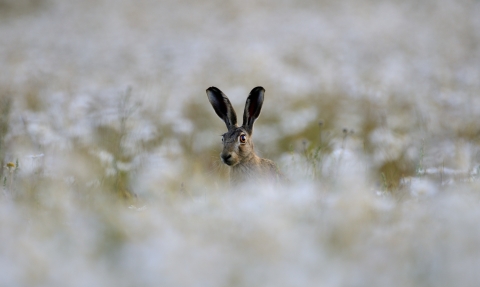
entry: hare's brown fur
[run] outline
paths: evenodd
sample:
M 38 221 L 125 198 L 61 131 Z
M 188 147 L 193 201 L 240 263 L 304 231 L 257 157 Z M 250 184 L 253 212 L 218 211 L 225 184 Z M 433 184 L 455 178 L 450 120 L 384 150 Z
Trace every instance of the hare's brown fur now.
M 230 180 L 232 184 L 237 185 L 252 180 L 276 180 L 279 175 L 277 167 L 275 163 L 269 159 L 261 158 L 254 154 L 252 158 L 247 161 L 243 163 L 240 163 L 232 167 L 230 171 Z

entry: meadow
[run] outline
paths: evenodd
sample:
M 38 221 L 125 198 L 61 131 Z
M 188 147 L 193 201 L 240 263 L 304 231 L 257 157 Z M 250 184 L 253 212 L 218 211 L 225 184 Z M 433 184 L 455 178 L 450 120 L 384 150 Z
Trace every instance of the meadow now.
M 403 0 L 290 0 L 230 1 L 210 0 L 120 1 L 0 0 L 0 149 L 2 188 L 0 195 L 0 286 L 478 286 L 480 273 L 480 2 L 476 0 Z M 228 182 L 228 168 L 220 162 L 221 138 L 226 126 L 214 113 L 204 90 L 215 85 L 228 95 L 240 118 L 249 90 L 258 85 L 265 87 L 265 103 L 252 135 L 258 155 L 274 160 L 286 178 L 278 185 L 247 185 L 233 189 Z

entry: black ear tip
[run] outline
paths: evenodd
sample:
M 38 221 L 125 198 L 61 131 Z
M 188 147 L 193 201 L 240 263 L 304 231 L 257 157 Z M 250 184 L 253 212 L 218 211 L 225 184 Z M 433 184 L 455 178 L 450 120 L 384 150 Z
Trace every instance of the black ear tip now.
M 259 86 L 254 88 L 253 89 L 250 93 L 250 95 L 256 95 L 263 94 L 265 93 L 265 89 L 263 87 Z
M 214 92 L 221 91 L 219 89 L 213 86 L 211 87 L 210 87 L 205 91 L 210 92 L 208 91 Z

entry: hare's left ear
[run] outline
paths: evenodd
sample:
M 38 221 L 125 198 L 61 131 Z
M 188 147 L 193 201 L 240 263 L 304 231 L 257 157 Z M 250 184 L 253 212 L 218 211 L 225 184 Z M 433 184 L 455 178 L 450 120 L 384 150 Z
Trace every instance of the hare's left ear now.
M 253 126 L 256 119 L 259 117 L 263 103 L 265 90 L 263 87 L 259 86 L 254 88 L 250 93 L 246 101 L 244 113 L 243 118 L 243 122 L 242 126 L 246 129 L 249 134 L 252 134 L 253 130 Z
M 222 91 L 215 87 L 211 87 L 206 90 L 206 92 L 209 100 L 217 115 L 224 121 L 226 125 L 228 130 L 235 128 L 237 123 L 237 119 L 235 111 L 228 98 Z

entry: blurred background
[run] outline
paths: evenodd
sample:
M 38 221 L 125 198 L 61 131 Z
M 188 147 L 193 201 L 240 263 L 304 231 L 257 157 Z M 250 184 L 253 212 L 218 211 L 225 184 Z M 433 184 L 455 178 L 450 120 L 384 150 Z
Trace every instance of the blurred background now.
M 200 1 L 106 0 L 65 1 L 49 0 L 0 0 L 0 151 L 3 191 L 0 201 L 0 270 L 0 285 L 5 286 L 159 286 L 385 286 L 451 286 L 453 282 L 472 287 L 478 280 L 480 233 L 477 228 L 480 120 L 480 2 L 476 0 L 457 1 L 365 0 Z M 219 160 L 224 123 L 215 115 L 204 91 L 214 85 L 227 94 L 240 117 L 250 89 L 261 84 L 266 90 L 262 113 L 255 125 L 254 138 L 257 154 L 274 160 L 289 181 L 278 188 L 256 187 L 246 191 L 229 191 L 228 170 Z

